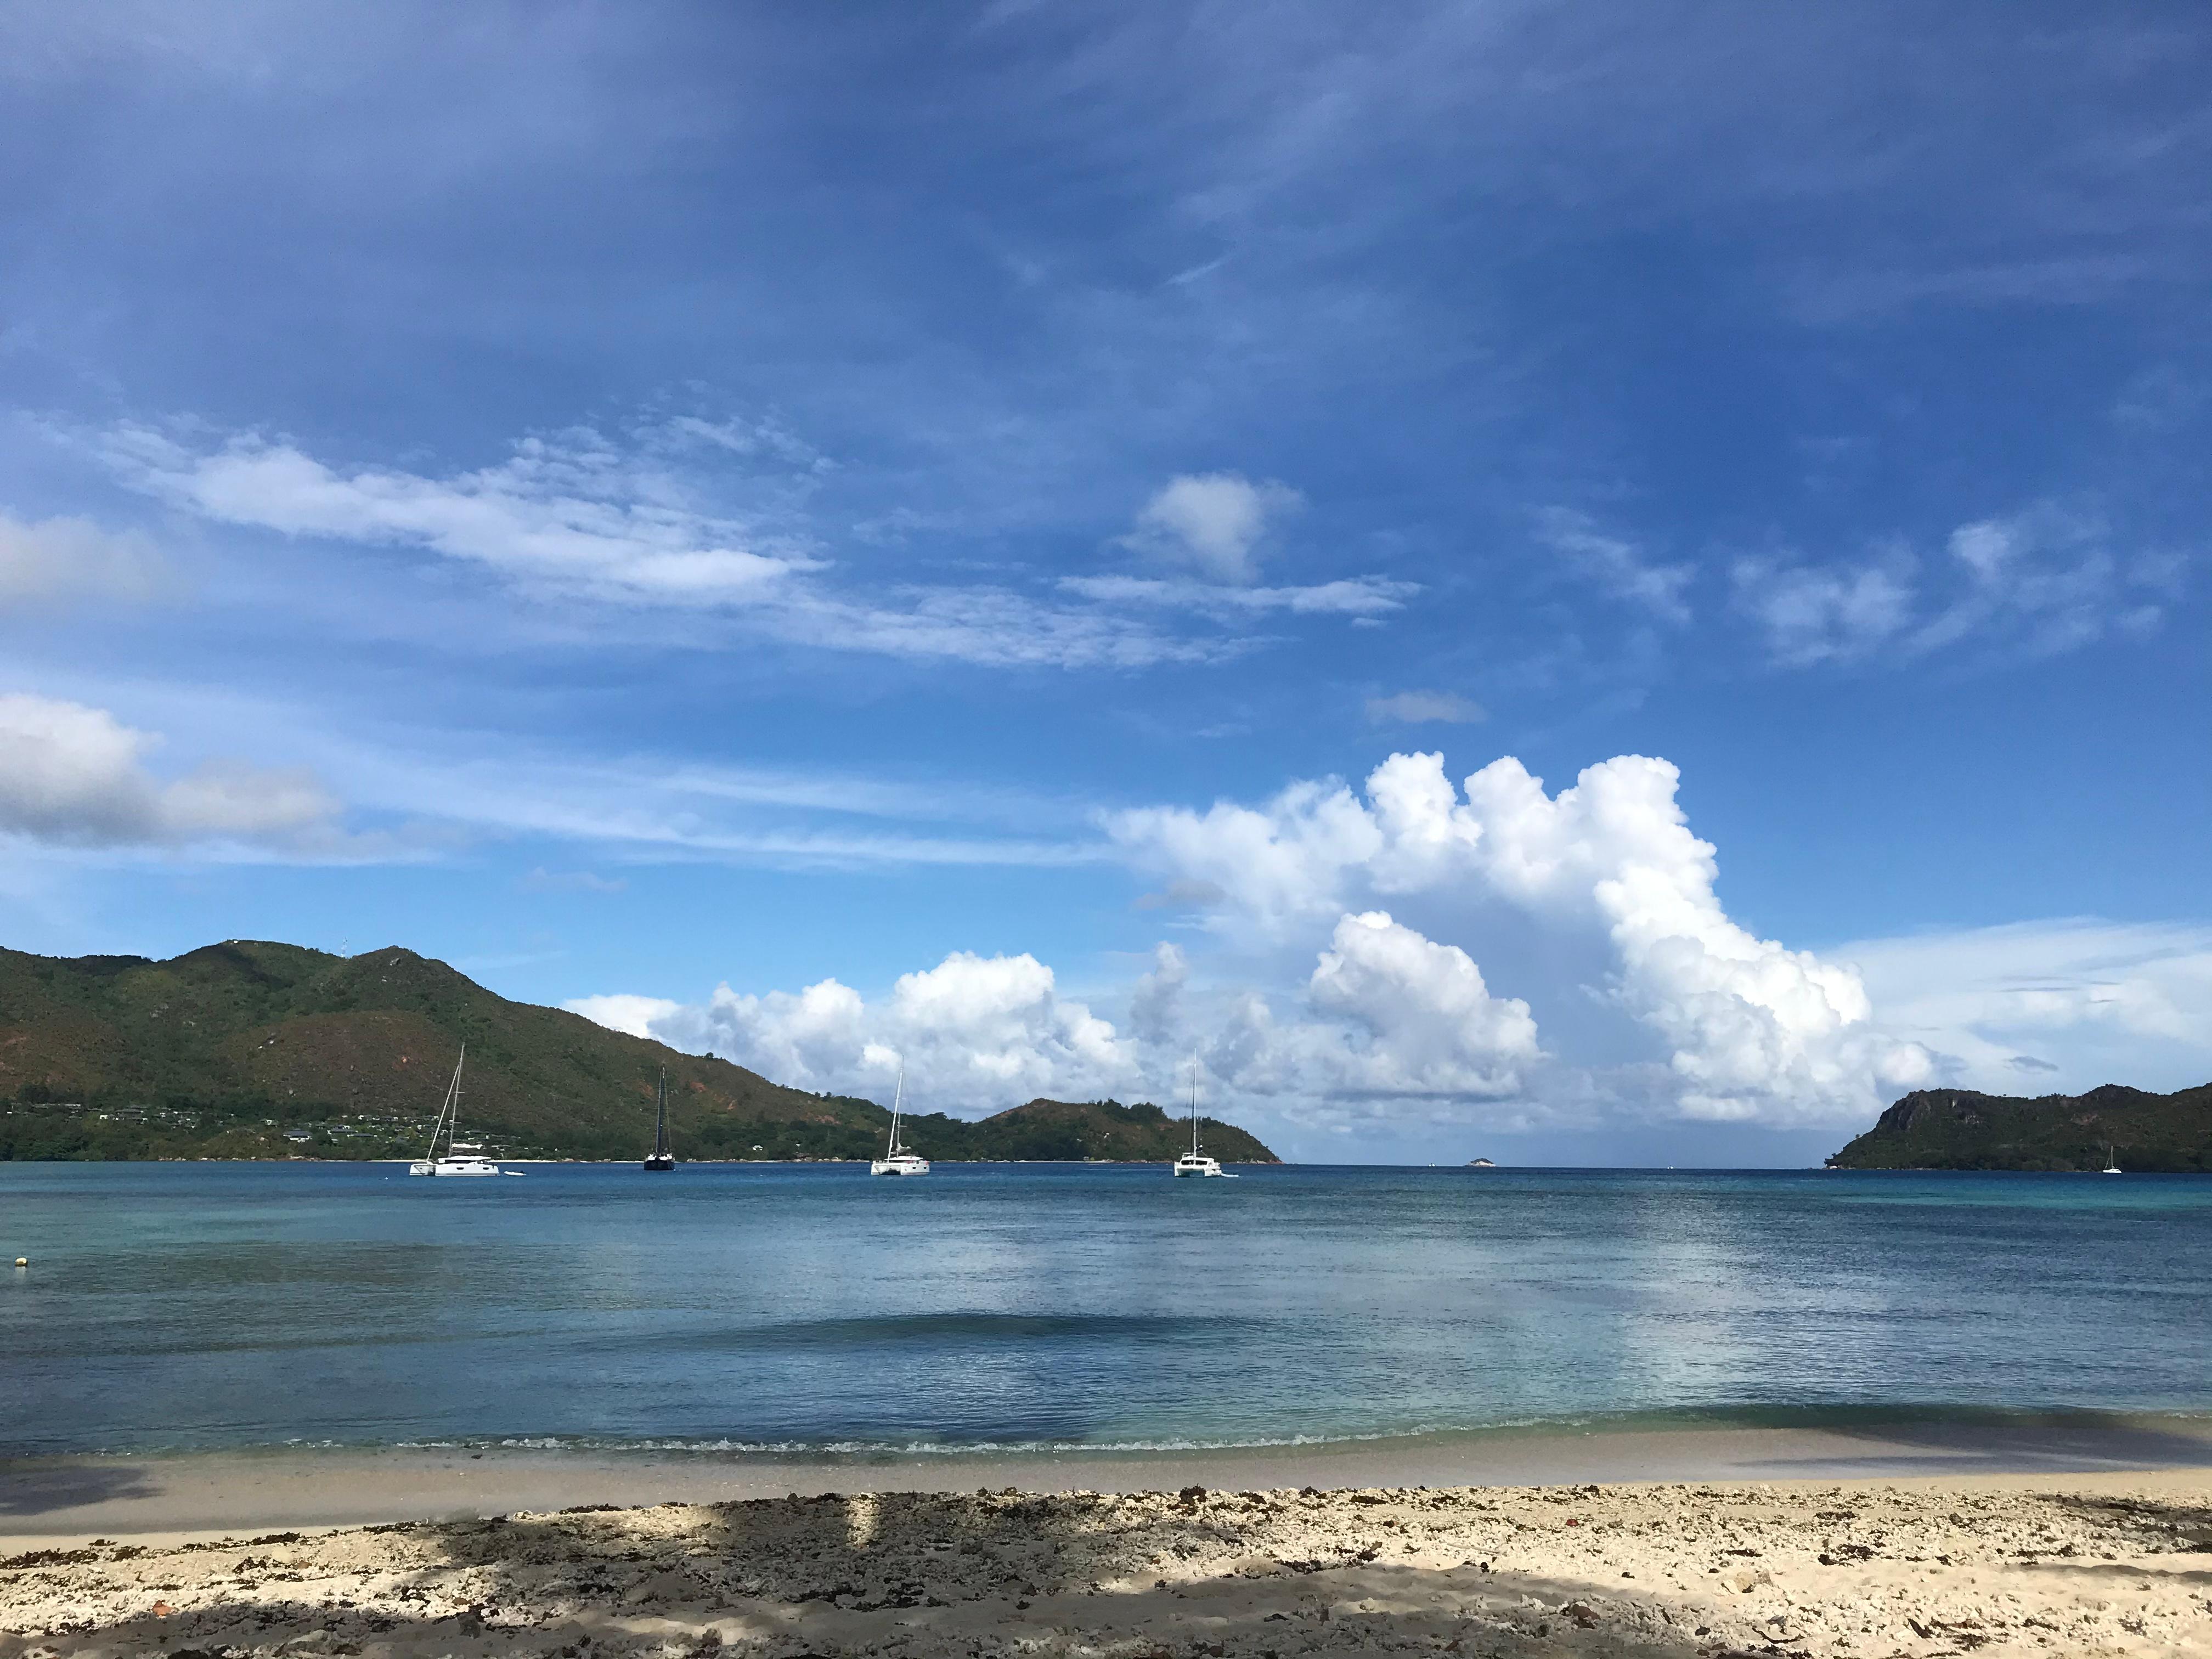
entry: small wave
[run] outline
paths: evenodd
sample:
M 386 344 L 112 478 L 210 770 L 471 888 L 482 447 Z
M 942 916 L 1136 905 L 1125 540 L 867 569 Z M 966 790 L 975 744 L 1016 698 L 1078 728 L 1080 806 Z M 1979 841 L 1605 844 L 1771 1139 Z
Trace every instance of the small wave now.
M 969 1457 L 1082 1456 L 1261 1451 L 1432 1439 L 1442 1437 L 1544 1429 L 1571 1430 L 1584 1426 L 1583 1419 L 1529 1419 L 1467 1425 L 1428 1425 L 1367 1431 L 1227 1437 L 1171 1437 L 1087 1441 L 1037 1439 L 958 1441 L 902 1440 L 751 1440 L 726 1437 L 621 1437 L 584 1436 L 511 1437 L 398 1443 L 412 1449 L 533 1450 L 606 1454 L 684 1455 L 812 1458 L 955 1459 Z
M 2209 1410 L 2102 1411 L 1898 1404 L 1836 1407 L 1711 1409 L 1498 1419 L 1478 1423 L 1437 1423 L 1362 1431 L 1246 1436 L 1130 1437 L 1114 1440 L 754 1439 L 729 1437 L 615 1437 L 578 1435 L 485 1437 L 398 1443 L 410 1449 L 554 1452 L 595 1455 L 883 1461 L 1097 1457 L 1252 1453 L 1541 1435 L 1604 1435 L 1626 1432 L 1739 1429 L 1869 1429 L 1923 1425 L 1987 1427 L 2160 1422 L 2191 1425 L 2212 1419 Z
M 642 1456 L 878 1462 L 1128 1457 L 1251 1454 L 1399 1444 L 1408 1447 L 1518 1437 L 1755 1429 L 1872 1431 L 1945 1427 L 1961 1429 L 2100 1428 L 2197 1425 L 2212 1422 L 2212 1407 L 2090 1409 L 2045 1407 L 1995 1407 L 1940 1403 L 1897 1402 L 1809 1407 L 1744 1407 L 1530 1416 L 1316 1432 L 1132 1437 L 1113 1439 L 750 1438 L 732 1436 L 453 1435 L 371 1440 L 298 1436 L 275 1442 L 209 1441 L 66 1448 L 13 1448 L 9 1455 L 158 1457 L 306 1452 L 370 1453 L 381 1450 L 544 1453 L 612 1457 Z

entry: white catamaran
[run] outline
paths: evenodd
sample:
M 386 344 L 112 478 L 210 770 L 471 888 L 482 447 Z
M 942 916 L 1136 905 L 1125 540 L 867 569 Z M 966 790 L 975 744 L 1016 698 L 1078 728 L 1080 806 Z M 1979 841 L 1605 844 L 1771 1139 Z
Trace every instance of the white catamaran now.
M 1224 1171 L 1216 1159 L 1200 1152 L 1199 1134 L 1198 1099 L 1200 1062 L 1194 1053 L 1191 1060 L 1192 1073 L 1189 1116 L 1192 1140 L 1190 1152 L 1176 1159 L 1171 1168 L 1176 1177 L 1236 1178 Z
M 408 1173 L 413 1176 L 496 1176 L 504 1173 L 497 1164 L 488 1157 L 481 1145 L 459 1142 L 456 1139 L 459 1086 L 465 1054 L 465 1043 L 442 1103 L 424 1158 L 411 1164 Z M 447 1152 L 441 1157 L 437 1149 L 441 1134 L 447 1139 Z
M 871 1163 L 872 1176 L 925 1176 L 930 1173 L 931 1165 L 922 1156 L 902 1146 L 899 1141 L 902 1102 L 903 1068 L 902 1064 L 899 1071 L 886 1155 Z

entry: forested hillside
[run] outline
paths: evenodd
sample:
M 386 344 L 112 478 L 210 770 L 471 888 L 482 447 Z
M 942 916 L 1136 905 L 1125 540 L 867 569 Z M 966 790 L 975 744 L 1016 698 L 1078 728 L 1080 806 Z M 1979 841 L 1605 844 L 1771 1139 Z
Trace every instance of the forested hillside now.
M 2162 1096 L 2112 1084 L 2078 1096 L 2009 1097 L 1951 1089 L 1917 1091 L 1891 1105 L 1872 1127 L 1826 1161 L 1838 1169 L 1927 1169 L 2060 1171 L 2102 1170 L 2109 1152 L 2123 1170 L 2141 1172 L 2203 1172 L 2212 1170 L 2212 1083 Z
M 785 1088 L 730 1062 L 615 1032 L 566 1011 L 505 1000 L 443 963 L 393 947 L 347 958 L 284 944 L 233 941 L 160 962 L 133 957 L 51 958 L 0 950 L 0 1158 L 401 1157 L 419 1152 L 462 1042 L 468 1043 L 462 1127 L 505 1157 L 628 1158 L 649 1146 L 656 1077 L 666 1066 L 676 1148 L 684 1158 L 861 1158 L 882 1146 L 889 1114 L 871 1101 Z M 911 1118 L 907 1140 L 933 1158 L 1173 1158 L 1182 1130 L 1152 1106 L 1037 1102 L 978 1122 L 933 1115 Z M 1223 1158 L 1273 1159 L 1260 1143 L 1227 1126 L 1209 1125 L 1207 1146 Z

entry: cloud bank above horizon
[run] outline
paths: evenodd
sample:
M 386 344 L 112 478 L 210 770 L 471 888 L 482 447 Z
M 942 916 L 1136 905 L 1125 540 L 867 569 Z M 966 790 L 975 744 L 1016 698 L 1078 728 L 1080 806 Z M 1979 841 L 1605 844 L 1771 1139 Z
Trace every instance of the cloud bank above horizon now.
M 1861 1124 L 1899 1091 L 1944 1083 L 1999 1092 L 2045 1092 L 2125 1043 L 2159 1047 L 2162 1068 L 2212 1066 L 2212 1038 L 2188 1013 L 2212 988 L 2212 929 L 2151 931 L 2070 922 L 1850 945 L 1827 957 L 1756 937 L 1728 918 L 1717 896 L 1717 851 L 1693 835 L 1676 799 L 1677 769 L 1665 760 L 1627 755 L 1593 765 L 1554 795 L 1511 757 L 1492 762 L 1454 787 L 1440 753 L 1396 753 L 1357 788 L 1331 780 L 1293 783 L 1260 805 L 1135 808 L 1111 815 L 1105 827 L 1133 874 L 1186 894 L 1194 921 L 1185 943 L 1161 941 L 1142 975 L 1079 1000 L 1036 957 L 953 953 L 934 968 L 908 972 L 875 1002 L 833 977 L 794 992 L 735 993 L 726 983 L 701 1004 L 614 994 L 567 1005 L 616 1029 L 721 1055 L 781 1082 L 823 1092 L 878 1093 L 899 1066 L 918 1105 L 972 1116 L 1037 1097 L 1167 1097 L 1183 1058 L 1195 1053 L 1217 1107 L 1316 1131 L 1404 1118 L 1475 1129 L 1668 1119 L 1791 1128 Z M 1990 970 L 2006 955 L 2043 986 L 2024 1000 Z

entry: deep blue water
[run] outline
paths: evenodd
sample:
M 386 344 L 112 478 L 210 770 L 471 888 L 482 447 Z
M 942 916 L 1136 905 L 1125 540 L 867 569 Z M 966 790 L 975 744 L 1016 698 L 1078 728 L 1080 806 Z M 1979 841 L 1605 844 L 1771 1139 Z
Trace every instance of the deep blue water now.
M 872 1181 L 855 1166 L 684 1166 L 672 1178 L 621 1166 L 532 1166 L 521 1180 L 411 1181 L 392 1165 L 0 1164 L 0 1259 L 33 1258 L 28 1272 L 0 1268 L 0 1452 L 509 1439 L 791 1449 L 1186 1445 L 1328 1439 L 1644 1414 L 1741 1416 L 1871 1407 L 2209 1409 L 2212 1394 L 2212 1180 L 2175 1177 L 1330 1169 L 1250 1170 L 1238 1182 L 1174 1182 L 1162 1167 L 942 1165 L 927 1181 Z

